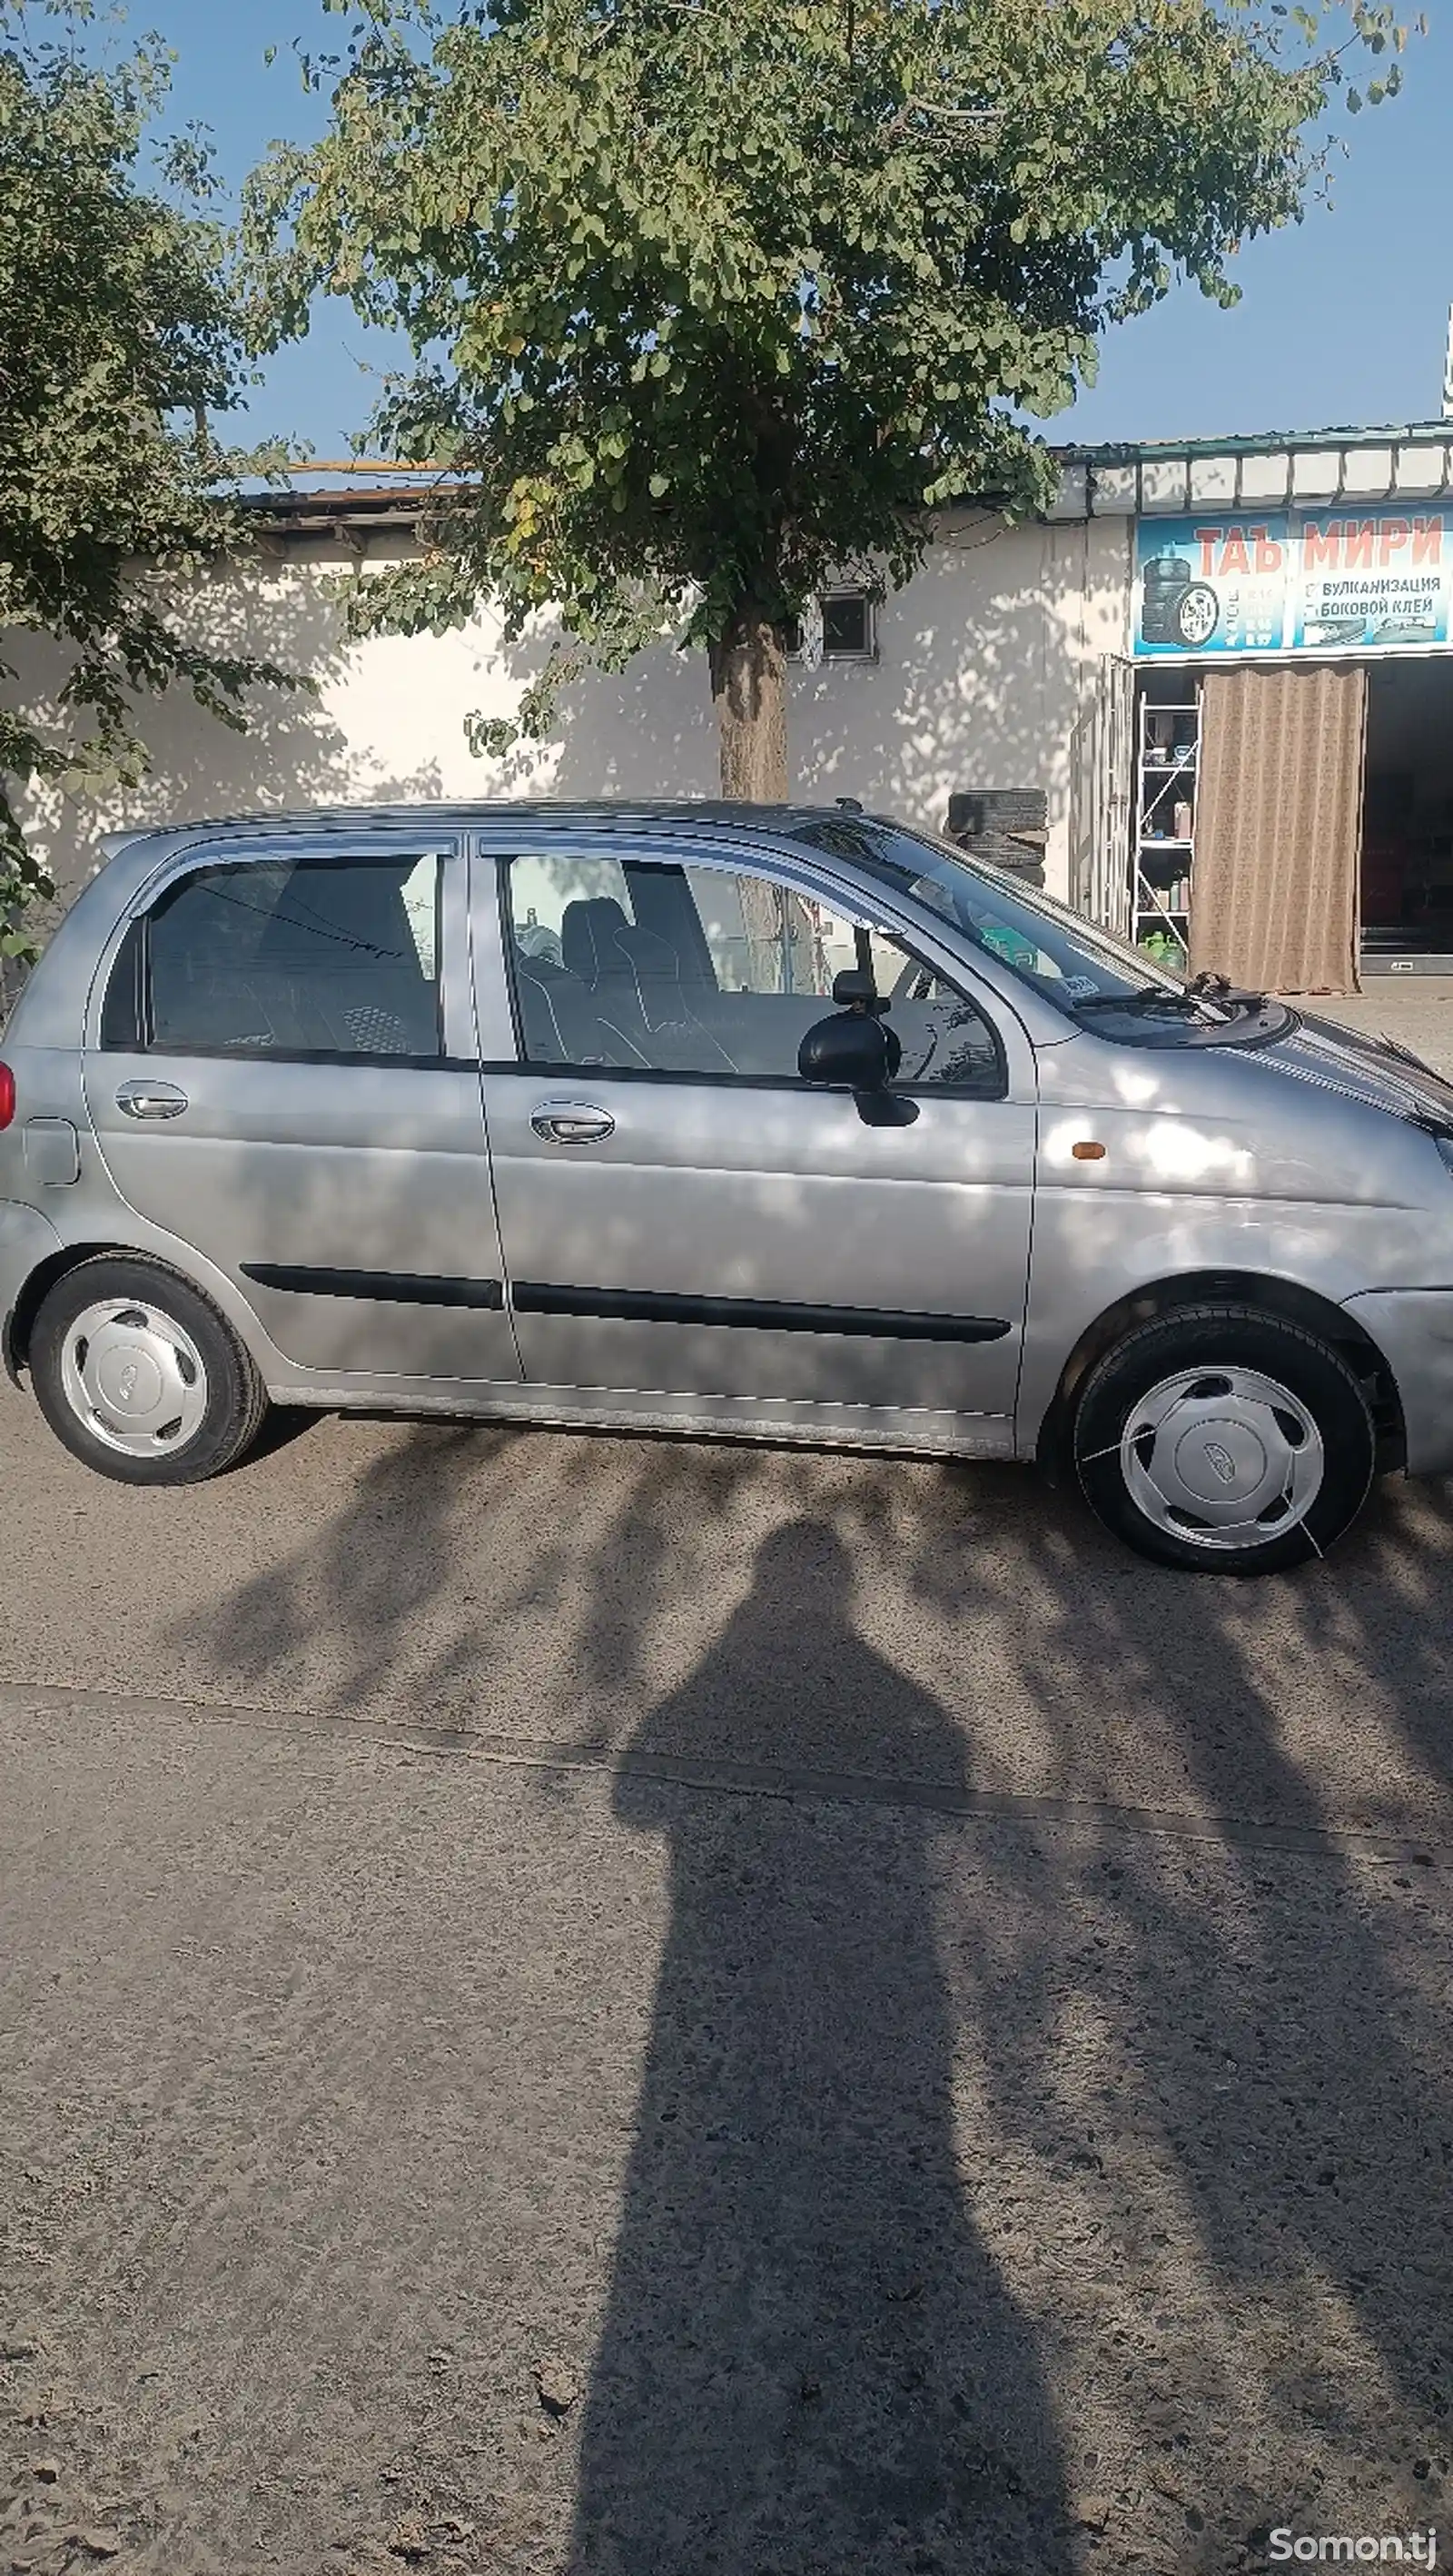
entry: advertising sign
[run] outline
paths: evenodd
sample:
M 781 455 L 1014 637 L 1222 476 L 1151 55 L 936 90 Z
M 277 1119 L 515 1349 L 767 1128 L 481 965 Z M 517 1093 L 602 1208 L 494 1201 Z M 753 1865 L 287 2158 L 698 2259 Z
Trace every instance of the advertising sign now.
M 1440 509 L 1368 511 L 1336 506 L 1304 514 L 1241 512 L 1137 523 L 1134 650 L 1138 659 L 1208 660 L 1284 654 L 1376 656 L 1447 648 L 1453 637 L 1453 514 Z

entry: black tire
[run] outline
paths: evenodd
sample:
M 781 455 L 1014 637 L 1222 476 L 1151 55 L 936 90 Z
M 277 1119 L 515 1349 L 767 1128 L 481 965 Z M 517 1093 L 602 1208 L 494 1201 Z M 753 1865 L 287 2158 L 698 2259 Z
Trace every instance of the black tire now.
M 85 1261 L 58 1281 L 42 1301 L 31 1331 L 28 1359 L 35 1396 L 51 1428 L 69 1450 L 97 1472 L 128 1484 L 183 1485 L 207 1480 L 237 1462 L 256 1439 L 268 1408 L 266 1392 L 251 1359 L 224 1318 L 200 1291 L 170 1270 L 141 1258 L 104 1256 Z M 145 1455 L 113 1445 L 90 1426 L 67 1391 L 65 1356 L 73 1326 L 94 1306 L 120 1300 L 141 1316 L 178 1328 L 201 1363 L 200 1420 L 170 1447 L 163 1439 Z M 195 1361 L 187 1355 L 195 1386 Z
M 1366 1498 L 1375 1468 L 1375 1429 L 1365 1392 L 1338 1352 L 1302 1327 L 1251 1308 L 1207 1304 L 1172 1312 L 1132 1331 L 1100 1360 L 1084 1384 L 1073 1417 L 1073 1452 L 1081 1490 L 1100 1519 L 1138 1553 L 1191 1572 L 1249 1575 L 1278 1572 L 1325 1554 L 1354 1522 Z M 1136 1481 L 1155 1503 L 1161 1492 L 1148 1473 L 1157 1445 L 1148 1433 L 1133 1448 L 1129 1475 L 1121 1444 L 1136 1408 L 1182 1372 L 1198 1372 L 1205 1384 L 1188 1391 L 1188 1403 L 1216 1404 L 1218 1370 L 1250 1372 L 1285 1392 L 1313 1424 L 1322 1449 L 1320 1482 L 1304 1509 L 1275 1499 L 1267 1504 L 1266 1537 L 1241 1543 L 1198 1537 L 1192 1515 L 1180 1513 L 1180 1529 L 1164 1525 L 1137 1498 Z M 1297 1413 L 1270 1409 L 1286 1432 L 1299 1432 L 1310 1483 L 1316 1454 Z M 1208 1457 L 1214 1444 L 1203 1424 L 1199 1448 Z M 1227 1378 L 1222 1392 L 1234 1396 L 1234 1382 Z M 1234 1473 L 1225 1444 L 1216 1444 Z

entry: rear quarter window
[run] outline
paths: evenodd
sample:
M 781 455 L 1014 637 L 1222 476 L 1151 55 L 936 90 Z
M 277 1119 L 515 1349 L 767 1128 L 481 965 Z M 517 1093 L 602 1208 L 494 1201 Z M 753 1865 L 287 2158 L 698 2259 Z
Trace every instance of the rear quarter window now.
M 115 959 L 102 1008 L 104 1047 L 264 1056 L 312 1055 L 436 1059 L 442 1051 L 439 997 L 439 857 L 391 854 L 374 858 L 288 858 L 226 863 L 187 874 L 130 926 Z

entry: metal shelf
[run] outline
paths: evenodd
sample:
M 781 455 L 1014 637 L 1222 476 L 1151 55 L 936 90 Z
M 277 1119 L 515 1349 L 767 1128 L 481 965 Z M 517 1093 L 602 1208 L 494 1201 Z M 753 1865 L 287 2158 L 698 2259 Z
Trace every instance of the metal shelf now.
M 1198 785 L 1201 711 L 1200 699 L 1168 701 L 1142 696 L 1137 709 L 1137 756 L 1129 892 L 1133 936 L 1137 941 L 1158 931 L 1188 954 L 1190 917 L 1194 894 L 1195 805 Z M 1186 805 L 1191 821 L 1191 833 L 1155 836 L 1150 828 L 1157 820 L 1171 820 L 1175 806 Z M 1166 899 L 1173 891 L 1186 893 L 1186 901 L 1173 903 Z

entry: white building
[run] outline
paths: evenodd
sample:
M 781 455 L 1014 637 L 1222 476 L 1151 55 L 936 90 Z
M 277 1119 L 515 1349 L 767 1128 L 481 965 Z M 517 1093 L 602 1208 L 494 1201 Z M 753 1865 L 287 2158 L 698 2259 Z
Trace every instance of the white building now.
M 1040 789 L 1046 798 L 1048 887 L 1136 936 L 1263 981 L 1327 988 L 1353 981 L 1362 929 L 1364 966 L 1448 965 L 1453 948 L 1453 453 L 1443 425 L 1064 452 L 1060 497 L 1047 519 L 1012 527 L 987 510 L 946 516 L 915 579 L 875 611 L 830 602 L 823 658 L 792 667 L 790 721 L 793 794 L 812 801 L 844 795 L 940 829 L 954 791 Z M 339 584 L 411 551 L 414 506 L 408 489 L 378 481 L 341 492 L 302 490 L 257 504 L 257 555 L 212 576 L 195 600 L 198 629 L 214 648 L 267 656 L 308 677 L 316 693 L 257 697 L 244 736 L 201 716 L 181 692 L 144 714 L 153 770 L 139 789 L 35 810 L 35 836 L 66 893 L 85 880 L 105 831 L 129 823 L 352 802 L 511 795 L 671 797 L 714 794 L 717 752 L 704 657 L 661 647 L 615 678 L 592 676 L 567 699 L 557 740 L 492 763 L 470 755 L 465 716 L 510 713 L 546 646 L 505 647 L 489 614 L 450 634 L 344 643 Z M 9 641 L 28 698 L 54 690 L 65 664 L 47 646 Z

